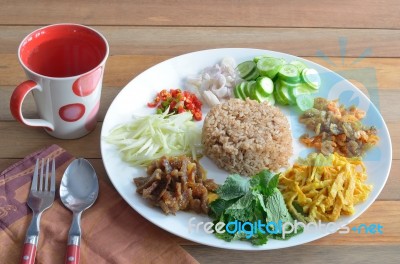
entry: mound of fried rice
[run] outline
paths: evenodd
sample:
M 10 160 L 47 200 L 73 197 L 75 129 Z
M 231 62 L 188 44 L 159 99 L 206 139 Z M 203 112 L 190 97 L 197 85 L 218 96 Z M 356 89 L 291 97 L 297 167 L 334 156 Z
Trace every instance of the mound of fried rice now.
M 237 173 L 244 176 L 251 176 L 265 169 L 276 171 L 288 165 L 288 161 L 293 152 L 292 145 L 292 137 L 289 123 L 285 115 L 277 107 L 271 106 L 266 103 L 260 103 L 254 100 L 249 100 L 232 99 L 211 108 L 204 121 L 202 133 L 202 142 L 204 149 L 204 154 L 214 161 L 218 167 L 232 173 Z

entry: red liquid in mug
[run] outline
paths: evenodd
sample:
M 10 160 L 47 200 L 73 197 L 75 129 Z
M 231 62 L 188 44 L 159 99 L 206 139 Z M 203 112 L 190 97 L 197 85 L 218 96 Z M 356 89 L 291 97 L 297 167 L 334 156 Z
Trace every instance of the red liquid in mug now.
M 20 55 L 23 63 L 32 71 L 45 76 L 54 77 L 69 77 L 79 75 L 87 72 L 95 68 L 102 62 L 106 55 L 106 46 L 104 40 L 98 35 L 88 29 L 80 27 L 73 28 L 60 25 L 58 27 L 45 29 L 41 31 L 32 33 L 21 46 Z

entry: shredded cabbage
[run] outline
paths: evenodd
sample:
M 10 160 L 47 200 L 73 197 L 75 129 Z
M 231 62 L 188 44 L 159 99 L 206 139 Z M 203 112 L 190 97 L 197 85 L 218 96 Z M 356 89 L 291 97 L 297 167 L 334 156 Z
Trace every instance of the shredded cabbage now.
M 189 112 L 184 112 L 180 114 L 172 115 L 165 111 L 164 113 L 139 117 L 134 117 L 134 120 L 128 123 L 120 125 L 110 131 L 109 135 L 105 137 L 106 142 L 116 145 L 121 153 L 121 156 L 123 160 L 135 166 L 146 166 L 150 164 L 152 160 L 160 159 L 163 155 L 168 156 L 190 155 L 195 159 L 201 147 L 201 128 L 196 125 L 192 120 L 192 114 Z

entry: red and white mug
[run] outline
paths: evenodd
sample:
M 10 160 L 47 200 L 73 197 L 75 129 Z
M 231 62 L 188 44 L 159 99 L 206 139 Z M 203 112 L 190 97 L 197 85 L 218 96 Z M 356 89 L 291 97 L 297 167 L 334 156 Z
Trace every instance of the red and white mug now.
M 10 110 L 15 119 L 28 126 L 43 127 L 52 136 L 63 139 L 73 139 L 81 137 L 89 133 L 95 128 L 97 121 L 97 114 L 99 109 L 104 69 L 109 52 L 109 46 L 104 36 L 92 28 L 76 24 L 55 24 L 38 29 L 26 36 L 21 43 L 18 50 L 18 57 L 28 79 L 16 87 L 10 99 Z M 26 119 L 22 113 L 22 103 L 29 92 L 32 92 L 40 119 Z

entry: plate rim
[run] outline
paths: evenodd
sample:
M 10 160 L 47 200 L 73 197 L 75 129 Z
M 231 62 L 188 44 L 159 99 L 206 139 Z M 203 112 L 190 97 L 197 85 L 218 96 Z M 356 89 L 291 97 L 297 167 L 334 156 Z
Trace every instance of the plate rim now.
M 349 224 L 360 217 L 378 198 L 386 184 L 389 177 L 392 165 L 393 150 L 390 132 L 384 119 L 380 111 L 364 92 L 345 78 L 336 72 L 317 63 L 301 57 L 287 53 L 265 49 L 245 48 L 217 48 L 213 49 L 207 49 L 185 53 L 167 59 L 153 65 L 132 78 L 117 94 L 108 108 L 102 124 L 106 123 L 107 118 L 110 114 L 110 110 L 116 102 L 123 90 L 128 89 L 132 82 L 134 82 L 136 79 L 150 71 L 155 67 L 169 62 L 185 56 L 190 56 L 199 53 L 215 52 L 224 51 L 244 52 L 248 51 L 270 53 L 287 56 L 306 61 L 306 62 L 317 65 L 326 71 L 337 76 L 341 81 L 345 81 L 348 85 L 357 90 L 362 97 L 369 103 L 369 107 L 372 107 L 382 121 L 383 126 L 382 128 L 387 135 L 387 139 L 389 148 L 389 161 L 385 178 L 377 192 L 376 197 L 369 202 L 365 201 L 362 203 L 367 203 L 365 207 L 349 217 L 355 216 L 351 220 L 346 222 L 342 227 Z M 231 247 L 227 247 L 223 246 L 225 243 L 218 245 L 202 241 L 196 240 L 195 236 L 191 237 L 185 236 L 174 230 L 166 229 L 164 226 L 157 224 L 155 220 L 145 215 L 133 205 L 131 203 L 128 198 L 121 194 L 120 190 L 116 188 L 116 184 L 110 174 L 110 169 L 107 165 L 104 159 L 104 147 L 106 143 L 103 138 L 109 131 L 105 131 L 105 126 L 103 125 L 101 130 L 100 139 L 100 147 L 103 165 L 104 165 L 107 175 L 111 182 L 114 188 L 127 204 L 134 210 L 147 220 L 158 227 L 170 233 L 187 240 L 197 243 L 217 248 L 221 248 L 231 250 L 251 251 L 272 250 L 297 246 L 305 244 L 325 237 L 332 233 L 327 232 L 314 238 L 304 240 L 304 242 L 292 245 L 289 242 L 287 246 L 282 246 L 274 248 L 269 248 L 267 244 L 262 246 L 241 248 L 233 246 Z M 247 241 L 234 241 L 228 242 L 230 246 L 234 244 L 241 245 L 242 242 L 249 244 Z M 223 58 L 215 58 L 219 60 Z

